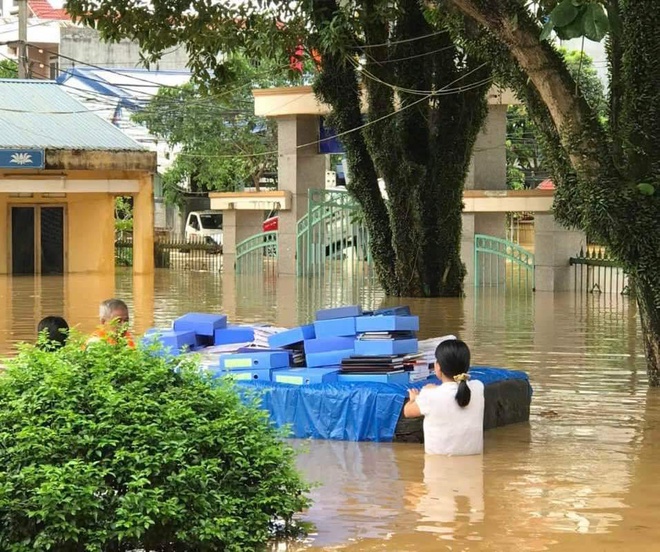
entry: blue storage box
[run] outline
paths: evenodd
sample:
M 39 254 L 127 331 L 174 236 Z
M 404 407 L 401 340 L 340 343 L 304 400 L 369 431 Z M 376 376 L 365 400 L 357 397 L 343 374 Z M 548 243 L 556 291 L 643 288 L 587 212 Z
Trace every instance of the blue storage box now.
M 270 382 L 272 372 L 277 369 L 235 369 L 237 370 L 221 371 L 217 371 L 214 375 L 214 377 L 223 377 L 230 378 L 236 381 L 263 381 Z
M 352 306 L 346 306 L 335 308 L 319 310 L 316 314 L 316 321 L 321 321 L 342 318 L 354 317 L 362 315 L 362 308 L 359 304 Z
M 215 330 L 214 337 L 214 345 L 220 345 L 238 343 L 246 343 L 254 341 L 254 329 L 249 327 L 234 327 L 230 326 L 230 327 Z
M 314 327 L 317 338 L 340 337 L 355 336 L 356 334 L 355 317 L 349 317 L 318 321 L 314 322 Z
M 333 367 L 331 368 L 293 368 L 273 371 L 271 375 L 271 380 L 277 383 L 282 383 L 298 385 L 322 383 L 329 383 L 336 382 L 339 372 L 339 367 Z
M 306 354 L 305 358 L 307 367 L 323 367 L 339 365 L 343 359 L 348 358 L 354 354 L 353 349 L 348 349 L 344 350 L 314 353 Z
M 395 371 L 397 372 L 383 373 L 356 373 L 344 374 L 340 373 L 338 377 L 338 382 L 349 383 L 374 382 L 402 385 L 407 385 L 409 382 L 409 373 L 405 371 Z
M 309 339 L 313 339 L 316 338 L 314 325 L 310 324 L 308 325 L 304 325 L 269 336 L 268 341 L 270 346 L 275 348 L 280 347 L 284 347 L 297 344 Z
M 290 354 L 286 351 L 280 352 L 263 352 L 245 353 L 221 355 L 219 359 L 219 364 L 220 368 L 226 370 L 255 368 L 264 369 L 287 367 L 290 365 Z
M 331 337 L 329 338 L 318 338 L 310 340 L 306 340 L 304 343 L 304 350 L 306 354 L 310 354 L 317 353 L 350 349 L 353 350 L 355 338 L 351 337 Z
M 196 334 L 191 331 L 179 331 L 151 329 L 144 334 L 142 341 L 144 344 L 148 345 L 157 341 L 161 343 L 166 353 L 173 355 L 177 355 L 184 350 L 191 350 L 195 348 L 197 344 Z
M 377 315 L 378 316 L 364 316 L 356 318 L 356 330 L 358 333 L 363 332 L 377 332 L 382 331 L 386 332 L 397 331 L 419 331 L 419 318 L 415 316 Z
M 418 352 L 418 343 L 417 339 L 392 339 L 388 340 L 356 340 L 354 349 L 355 355 L 362 356 L 397 355 L 403 355 Z
M 213 338 L 216 330 L 226 328 L 227 324 L 227 316 L 223 315 L 200 313 L 188 313 L 175 320 L 172 328 L 176 331 L 192 331 L 201 336 L 207 336 Z
M 411 316 L 411 310 L 409 306 L 397 306 L 395 307 L 391 307 L 378 309 L 373 312 L 374 315 L 380 315 L 403 316 Z

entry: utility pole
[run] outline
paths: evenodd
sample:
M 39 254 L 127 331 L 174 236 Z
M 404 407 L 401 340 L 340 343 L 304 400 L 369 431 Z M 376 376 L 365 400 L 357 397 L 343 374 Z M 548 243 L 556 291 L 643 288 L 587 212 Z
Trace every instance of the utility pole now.
M 18 76 L 20 79 L 24 79 L 28 78 L 28 65 L 29 63 L 27 53 L 27 37 L 28 7 L 27 0 L 17 0 L 19 9 L 18 14 L 18 40 L 19 44 L 18 49 Z

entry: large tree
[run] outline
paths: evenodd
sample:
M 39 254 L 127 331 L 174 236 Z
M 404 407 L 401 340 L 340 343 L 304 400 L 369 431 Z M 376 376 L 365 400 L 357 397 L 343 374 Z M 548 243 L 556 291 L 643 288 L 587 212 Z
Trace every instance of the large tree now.
M 486 32 L 480 43 L 484 59 L 498 60 L 501 72 L 523 97 L 553 156 L 553 170 L 558 189 L 555 207 L 556 216 L 566 225 L 579 228 L 596 237 L 622 262 L 633 280 L 644 337 L 650 385 L 660 385 L 660 59 L 660 3 L 656 0 L 611 0 L 604 2 L 569 0 L 540 2 L 534 12 L 524 0 L 449 0 L 463 13 L 481 25 Z M 610 75 L 608 113 L 606 123 L 586 100 L 557 48 L 549 40 L 552 30 L 562 38 L 584 37 L 601 41 L 606 35 Z
M 488 64 L 477 60 L 447 32 L 443 18 L 426 19 L 425 7 L 417 0 L 314 1 L 269 3 L 257 0 L 234 3 L 198 3 L 155 0 L 146 5 L 125 0 L 69 0 L 69 12 L 99 29 L 108 40 L 129 37 L 138 41 L 144 50 L 156 56 L 166 48 L 181 43 L 186 46 L 196 80 L 213 85 L 222 81 L 225 60 L 219 54 L 240 51 L 256 59 L 265 56 L 287 60 L 303 40 L 305 47 L 320 52 L 321 62 L 313 85 L 317 96 L 333 108 L 331 123 L 340 134 L 346 150 L 351 178 L 350 189 L 363 208 L 370 233 L 372 252 L 380 282 L 388 293 L 400 295 L 456 295 L 462 292 L 464 269 L 460 259 L 462 192 L 474 142 L 486 114 L 485 96 L 490 84 Z M 389 198 L 387 206 L 379 191 L 378 177 L 384 178 Z M 366 122 L 360 109 L 363 93 L 367 99 Z

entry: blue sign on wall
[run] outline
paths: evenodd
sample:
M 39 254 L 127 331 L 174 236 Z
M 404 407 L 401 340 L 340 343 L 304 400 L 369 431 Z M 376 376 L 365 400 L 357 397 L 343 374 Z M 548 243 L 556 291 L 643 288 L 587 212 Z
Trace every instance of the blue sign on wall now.
M 326 125 L 323 117 L 321 116 L 319 126 L 319 136 L 320 140 L 319 145 L 319 154 L 338 154 L 345 153 L 342 144 L 336 136 L 336 131 L 332 128 Z
M 0 168 L 5 169 L 40 169 L 44 168 L 45 162 L 45 154 L 44 150 L 38 149 L 0 149 Z

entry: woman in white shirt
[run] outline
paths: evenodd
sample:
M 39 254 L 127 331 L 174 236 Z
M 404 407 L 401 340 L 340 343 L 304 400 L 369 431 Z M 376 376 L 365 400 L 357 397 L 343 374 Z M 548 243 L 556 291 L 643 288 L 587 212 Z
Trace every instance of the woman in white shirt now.
M 435 372 L 443 385 L 428 384 L 421 390 L 409 389 L 409 400 L 404 407 L 404 416 L 408 418 L 424 416 L 423 428 L 426 454 L 467 455 L 481 454 L 483 450 L 484 386 L 480 381 L 469 381 L 470 351 L 467 345 L 461 340 L 448 340 L 440 343 L 436 350 Z

